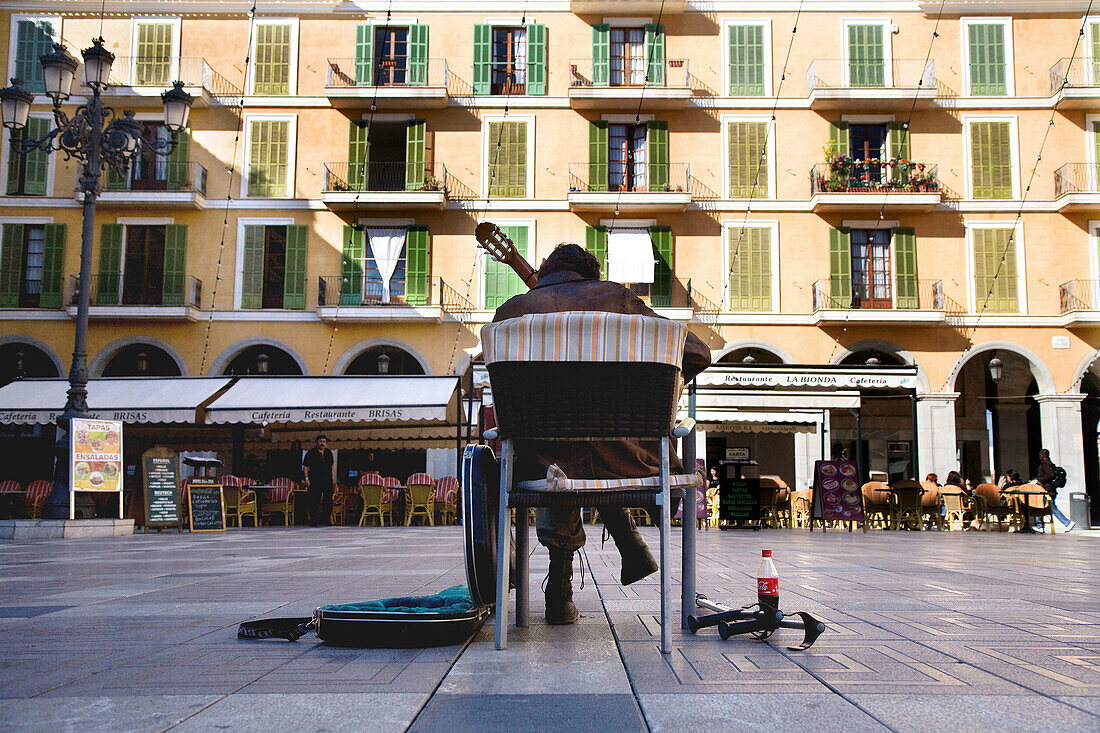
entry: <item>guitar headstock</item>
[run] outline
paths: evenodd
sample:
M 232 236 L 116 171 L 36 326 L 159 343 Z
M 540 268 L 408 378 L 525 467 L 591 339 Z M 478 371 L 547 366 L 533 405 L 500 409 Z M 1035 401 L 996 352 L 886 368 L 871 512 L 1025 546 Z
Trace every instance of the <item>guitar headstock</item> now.
M 482 222 L 475 228 L 475 236 L 480 246 L 494 259 L 500 263 L 507 264 L 517 256 L 518 252 L 514 243 L 497 225 L 491 222 Z

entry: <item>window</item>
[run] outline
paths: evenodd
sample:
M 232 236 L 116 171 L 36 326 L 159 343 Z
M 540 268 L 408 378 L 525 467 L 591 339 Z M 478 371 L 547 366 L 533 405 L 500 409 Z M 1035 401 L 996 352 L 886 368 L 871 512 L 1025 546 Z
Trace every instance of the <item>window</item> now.
M 645 84 L 645 28 L 611 28 L 610 33 L 610 86 L 639 86 Z
M 919 307 L 918 287 L 914 230 L 910 228 L 847 229 L 842 227 L 830 230 L 830 272 L 828 304 L 817 307 L 848 309 L 914 309 Z
M 852 230 L 850 234 L 851 258 L 851 287 L 853 308 L 890 308 L 892 301 L 890 282 L 891 277 L 889 251 L 890 231 L 882 228 L 872 230 Z
M 407 122 L 375 122 L 372 126 L 365 120 L 352 120 L 349 129 L 349 162 L 347 182 L 349 190 L 360 191 L 408 191 L 423 190 L 428 183 L 425 162 L 425 148 L 426 124 L 424 120 L 411 120 Z
M 969 231 L 973 258 L 973 310 L 977 313 L 1021 313 L 1021 277 L 1020 248 L 1017 241 L 1018 228 L 975 227 L 971 226 Z
M 182 225 L 151 223 L 103 224 L 100 240 L 99 272 L 94 278 L 91 297 L 96 305 L 136 305 L 147 306 L 180 305 L 184 300 L 187 228 Z
M 293 169 L 293 152 L 291 143 L 295 132 L 295 121 L 293 117 L 259 118 L 246 116 L 248 135 L 247 149 L 248 153 L 245 196 L 258 197 L 288 197 L 291 191 L 290 174 Z
M 40 62 L 41 55 L 51 52 L 53 43 L 59 42 L 61 37 L 60 18 L 52 17 L 13 16 L 12 45 L 9 68 L 13 70 L 12 75 L 23 80 L 24 89 L 33 93 L 45 93 L 43 72 Z
M 485 310 L 494 310 L 510 298 L 527 291 L 527 287 L 510 266 L 496 261 L 486 254 L 482 256 L 483 268 L 483 285 L 482 290 Z M 529 249 L 528 243 L 531 225 L 509 225 L 500 227 L 503 233 L 514 243 L 519 254 L 526 259 Z
M 295 50 L 297 39 L 297 27 L 296 22 L 278 19 L 266 19 L 261 21 L 255 21 L 253 30 L 254 44 L 252 51 L 253 68 L 252 81 L 252 93 L 258 95 L 288 95 L 294 93 L 295 82 L 294 75 L 296 71 Z
M 475 94 L 528 95 L 542 95 L 546 93 L 546 30 L 543 24 L 529 24 L 516 26 L 479 24 L 474 26 L 474 50 L 473 88 Z
M 305 307 L 306 250 L 307 246 L 308 227 L 301 225 L 268 225 L 244 224 L 241 275 L 241 307 L 248 309 L 301 309 Z
M 663 25 L 648 24 L 643 27 L 628 27 L 601 24 L 593 26 L 592 86 L 665 86 L 665 38 Z
M 668 156 L 668 127 L 665 121 L 650 121 L 643 124 L 614 123 L 604 120 L 597 120 L 590 123 L 588 191 L 668 191 L 670 179 Z
M 420 226 L 396 227 L 367 225 L 361 228 L 345 227 L 341 297 L 340 304 L 349 305 L 372 304 L 393 304 L 426 305 L 428 301 L 428 281 L 429 233 L 427 227 Z
M 673 257 L 671 228 L 666 226 L 622 226 L 611 228 L 601 225 L 586 227 L 586 249 L 594 255 L 601 265 L 601 270 L 603 278 L 624 283 L 653 307 L 671 307 L 673 285 L 672 270 Z
M 909 132 L 904 122 L 860 123 L 841 121 L 831 123 L 829 147 L 833 152 L 850 156 L 855 161 L 848 172 L 848 180 L 839 182 L 846 188 L 877 187 L 893 176 L 896 183 L 907 183 L 902 169 L 893 170 L 889 169 L 888 160 L 897 158 L 909 159 Z
M 971 194 L 973 199 L 1015 199 L 1015 178 L 1014 121 L 1006 120 L 993 120 L 991 121 L 970 121 L 967 126 L 969 137 L 969 149 L 971 176 Z
M 730 227 L 728 231 L 729 283 L 729 311 L 773 311 L 772 291 L 773 287 L 772 260 L 773 256 L 772 227 Z
M 1100 86 L 1100 22 L 1090 18 L 1087 24 L 1087 30 L 1088 34 L 1085 54 L 1088 60 L 1086 66 L 1088 77 L 1084 80 L 1086 85 L 1093 86 Z
M 178 21 L 172 22 L 136 20 L 134 31 L 134 72 L 133 85 L 138 86 L 150 86 L 163 87 L 170 86 L 173 80 L 178 74 L 173 73 L 179 29 Z
M 978 19 L 963 19 L 963 52 L 968 72 L 964 75 L 968 94 L 974 96 L 1001 96 L 1014 94 L 1012 75 L 1009 70 L 1012 57 L 1011 19 L 998 18 Z
M 647 164 L 646 147 L 647 127 L 643 124 L 610 124 L 609 129 L 608 166 L 608 188 L 613 191 L 645 191 L 647 186 Z
M 767 153 L 768 139 L 768 122 L 731 120 L 728 125 L 728 155 L 730 176 L 729 183 L 729 197 L 734 198 L 767 198 L 769 194 L 769 166 Z
M 423 86 L 427 84 L 428 60 L 428 25 L 414 24 L 403 26 L 379 26 L 372 24 L 359 24 L 357 28 L 356 40 L 355 83 L 361 86 L 379 85 L 384 86 Z
M 845 23 L 847 58 L 847 69 L 848 87 L 885 87 L 889 84 L 887 63 L 888 55 L 886 44 L 888 35 L 888 23 Z
M 488 197 L 522 198 L 530 196 L 528 187 L 529 175 L 528 155 L 529 151 L 528 121 L 489 121 L 487 127 Z
M 59 307 L 61 303 L 61 280 L 65 234 L 65 225 L 42 223 L 4 223 L 0 229 L 0 307 L 13 308 Z
M 51 120 L 46 118 L 30 116 L 23 130 L 13 131 L 9 134 L 11 142 L 7 150 L 8 160 L 6 193 L 10 195 L 46 195 L 48 191 L 49 153 L 39 150 L 34 150 L 24 154 L 17 152 L 16 145 L 29 136 L 35 139 L 43 137 L 51 127 Z
M 765 96 L 770 90 L 770 24 L 744 23 L 731 23 L 727 25 L 728 43 L 728 95 L 733 96 Z

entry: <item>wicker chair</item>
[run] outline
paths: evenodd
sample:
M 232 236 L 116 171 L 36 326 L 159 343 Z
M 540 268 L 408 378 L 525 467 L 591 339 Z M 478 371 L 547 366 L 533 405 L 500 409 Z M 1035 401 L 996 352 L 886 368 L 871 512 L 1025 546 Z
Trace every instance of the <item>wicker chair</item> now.
M 392 489 L 387 487 L 384 478 L 375 473 L 361 475 L 359 488 L 363 503 L 363 507 L 358 526 L 366 526 L 368 517 L 377 517 L 381 526 L 385 526 L 387 515 L 393 525 L 393 508 Z
M 434 526 L 435 480 L 426 473 L 416 473 L 407 478 L 405 491 L 406 501 L 405 525 L 410 527 L 413 517 L 419 516 L 427 520 L 428 524 Z
M 262 510 L 263 517 L 268 517 L 274 514 L 281 514 L 284 519 L 284 526 L 291 526 L 294 522 L 294 508 L 295 500 L 294 491 L 297 487 L 297 483 L 287 477 L 279 477 L 269 481 L 272 488 L 267 490 Z
M 890 488 L 882 481 L 871 481 L 863 484 L 862 489 L 864 504 L 865 520 L 869 525 L 876 522 L 880 524 L 882 528 L 891 529 L 895 527 L 896 509 L 893 503 L 893 495 L 885 489 Z
M 797 527 L 806 527 L 810 526 L 810 503 L 813 492 L 809 489 L 805 489 L 791 493 L 791 504 L 792 526 Z
M 944 525 L 941 502 L 939 496 L 940 488 L 935 482 L 929 481 L 924 481 L 920 484 L 924 491 L 921 497 L 921 505 L 922 517 L 926 527 L 936 526 L 937 528 L 942 530 Z
M 44 507 L 45 501 L 51 492 L 53 487 L 53 480 L 40 479 L 32 481 L 28 484 L 24 498 L 25 506 L 31 518 L 40 518 Z
M 502 438 L 500 493 L 498 527 L 509 527 L 512 507 L 524 512 L 526 507 L 639 506 L 659 510 L 660 548 L 661 652 L 670 654 L 673 619 L 671 589 L 671 507 L 673 487 L 691 491 L 701 483 L 698 474 L 671 477 L 669 472 L 670 436 L 687 437 L 694 423 L 674 428 L 673 419 L 680 391 L 680 366 L 686 334 L 684 324 L 652 317 L 596 312 L 567 312 L 524 316 L 486 325 L 481 332 L 486 363 L 493 389 L 498 426 L 485 434 L 488 439 Z M 513 483 L 516 439 L 577 441 L 588 440 L 650 439 L 660 441 L 660 470 L 656 476 L 616 479 L 551 478 Z M 507 647 L 509 570 L 509 532 L 498 532 L 495 648 Z M 516 624 L 526 627 L 529 613 L 528 530 L 526 522 L 516 523 Z
M 1008 529 L 1014 524 L 1020 526 L 1021 518 L 1015 507 L 1004 502 L 999 488 L 995 484 L 987 483 L 980 483 L 975 488 L 975 499 L 980 501 L 977 513 L 979 520 L 983 522 L 987 531 L 993 524 Z
M 892 487 L 895 518 L 895 528 L 903 528 L 916 531 L 922 530 L 922 516 L 923 512 L 922 503 L 922 497 L 924 490 L 920 483 L 912 480 L 904 480 L 896 482 Z
M 973 513 L 971 509 L 969 498 L 964 491 L 953 486 L 944 485 L 939 492 L 940 503 L 943 508 L 943 521 L 948 530 L 965 529 L 966 525 L 973 519 Z
M 440 524 L 446 524 L 457 523 L 457 512 L 458 492 L 460 487 L 458 479 L 452 476 L 446 476 L 436 480 L 435 507 Z

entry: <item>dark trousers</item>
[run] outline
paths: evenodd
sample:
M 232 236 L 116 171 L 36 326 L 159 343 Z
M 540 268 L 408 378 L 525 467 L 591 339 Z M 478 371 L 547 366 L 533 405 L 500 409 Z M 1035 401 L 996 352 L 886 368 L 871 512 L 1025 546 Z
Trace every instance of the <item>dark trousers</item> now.
M 307 495 L 307 509 L 308 521 L 311 526 L 329 525 L 333 504 L 334 487 L 330 486 L 318 486 L 311 482 Z

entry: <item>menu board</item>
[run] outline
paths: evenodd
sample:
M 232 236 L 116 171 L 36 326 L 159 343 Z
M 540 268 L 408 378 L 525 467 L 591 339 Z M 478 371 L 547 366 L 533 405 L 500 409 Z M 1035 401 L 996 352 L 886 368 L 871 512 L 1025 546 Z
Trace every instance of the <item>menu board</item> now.
M 188 504 L 191 532 L 208 531 L 225 531 L 224 505 L 222 490 L 222 486 L 217 484 L 201 484 L 191 483 L 188 488 Z
M 760 480 L 755 478 L 721 479 L 719 491 L 719 521 L 724 522 L 732 522 L 759 521 Z
M 121 467 L 122 463 L 122 422 L 73 418 L 70 426 L 72 463 L 70 467 L 70 489 L 74 491 L 120 491 L 122 487 Z
M 828 461 L 819 460 L 815 462 L 814 479 L 814 518 L 823 520 L 860 521 L 864 520 L 864 513 L 857 464 L 853 461 L 842 460 Z
M 173 457 L 160 457 L 146 456 L 144 460 L 144 472 L 146 491 L 146 526 L 180 525 L 177 460 Z

